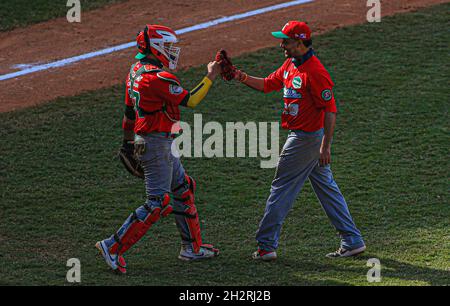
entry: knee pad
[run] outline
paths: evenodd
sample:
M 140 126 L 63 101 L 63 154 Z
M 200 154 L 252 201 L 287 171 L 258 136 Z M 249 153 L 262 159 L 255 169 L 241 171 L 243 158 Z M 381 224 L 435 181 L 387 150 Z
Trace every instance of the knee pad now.
M 153 202 L 151 201 L 161 202 L 161 206 L 160 215 L 161 217 L 165 217 L 169 215 L 169 214 L 173 212 L 173 208 L 171 204 L 170 203 L 170 195 L 166 193 L 166 194 L 163 195 L 163 197 L 155 196 L 149 196 L 147 200 L 148 200 L 146 204 L 147 207 L 151 207 L 150 203 Z
M 161 207 L 152 207 L 146 203 L 142 206 L 147 210 L 147 214 L 143 220 L 139 219 L 135 210 L 129 217 L 129 224 L 121 236 L 117 232 L 114 236 L 115 243 L 111 246 L 110 251 L 111 254 L 116 254 L 121 255 L 124 253 L 142 238 L 152 225 L 158 221 L 161 216 L 164 217 L 171 213 L 173 209 L 170 203 L 170 197 L 167 193 L 162 197 L 152 196 L 148 198 L 151 201 L 161 201 Z
M 177 197 L 182 197 L 182 193 L 183 195 L 187 190 L 191 190 L 192 194 L 194 194 L 196 190 L 196 181 L 191 177 L 186 174 L 185 173 L 183 183 L 173 189 L 172 190 L 172 194 L 176 196 Z
M 191 242 L 194 252 L 199 252 L 202 241 L 200 227 L 198 213 L 195 204 L 195 200 L 194 193 L 196 189 L 196 181 L 191 177 L 185 174 L 185 182 L 181 185 L 176 188 L 172 191 L 175 193 L 174 200 L 181 204 L 182 204 L 183 210 L 174 210 L 173 213 L 180 216 L 185 217 L 183 221 L 187 227 L 188 231 L 183 233 L 183 228 L 180 228 L 181 234 L 183 240 Z

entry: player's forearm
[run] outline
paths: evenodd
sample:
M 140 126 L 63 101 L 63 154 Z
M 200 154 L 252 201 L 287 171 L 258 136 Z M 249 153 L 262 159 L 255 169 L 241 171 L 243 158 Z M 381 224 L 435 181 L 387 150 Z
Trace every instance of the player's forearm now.
M 249 87 L 256 90 L 260 91 L 264 91 L 264 78 L 260 78 L 248 75 L 244 73 L 244 74 L 240 80 L 239 81 Z
M 203 78 L 203 79 L 195 88 L 190 91 L 190 96 L 186 106 L 190 108 L 194 108 L 204 99 L 212 85 L 212 80 L 207 76 Z
M 327 147 L 331 146 L 331 143 L 334 131 L 336 119 L 336 113 L 329 112 L 325 112 L 324 125 L 324 129 L 323 146 L 327 146 Z
M 134 135 L 135 117 L 135 113 L 134 108 L 130 106 L 127 106 L 126 105 L 122 123 L 122 127 L 124 132 L 124 140 L 129 141 L 134 140 Z
M 134 139 L 134 131 L 130 130 L 132 131 L 128 130 L 124 130 L 124 140 L 129 141 L 135 140 Z

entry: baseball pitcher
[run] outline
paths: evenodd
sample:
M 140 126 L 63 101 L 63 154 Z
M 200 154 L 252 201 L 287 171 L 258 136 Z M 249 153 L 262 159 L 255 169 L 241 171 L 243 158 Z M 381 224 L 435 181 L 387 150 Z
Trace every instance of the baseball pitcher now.
M 273 260 L 277 258 L 276 250 L 278 246 L 281 227 L 289 211 L 307 179 L 310 183 L 329 219 L 340 235 L 341 239 L 340 249 L 326 255 L 332 258 L 353 256 L 363 252 L 366 248 L 360 232 L 357 228 L 350 214 L 347 204 L 334 179 L 330 168 L 331 156 L 331 143 L 334 130 L 337 109 L 333 92 L 333 83 L 328 72 L 316 56 L 312 48 L 311 31 L 306 22 L 290 21 L 278 32 L 272 32 L 273 36 L 282 40 L 280 46 L 284 51 L 286 59 L 282 66 L 266 78 L 253 77 L 237 69 L 224 52 L 218 53 L 217 58 L 221 58 L 222 75 L 225 80 L 235 79 L 254 89 L 266 93 L 283 90 L 284 108 L 281 118 L 283 128 L 289 130 L 289 134 L 280 156 L 263 217 L 256 235 L 258 247 L 252 258 L 259 260 Z

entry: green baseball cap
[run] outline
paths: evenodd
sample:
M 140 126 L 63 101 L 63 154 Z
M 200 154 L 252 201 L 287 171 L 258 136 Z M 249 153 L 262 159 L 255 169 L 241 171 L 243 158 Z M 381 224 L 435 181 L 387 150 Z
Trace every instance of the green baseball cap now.
M 144 59 L 147 55 L 143 53 L 140 52 L 134 57 L 139 60 Z
M 305 22 L 295 21 L 289 21 L 289 22 L 285 24 L 281 31 L 273 32 L 272 33 L 273 36 L 277 38 L 284 39 L 288 38 L 295 39 L 307 40 L 311 39 L 311 31 L 309 27 Z
M 284 34 L 284 33 L 280 31 L 275 31 L 277 32 L 273 32 L 271 33 L 274 37 L 282 39 L 288 38 L 290 37 Z

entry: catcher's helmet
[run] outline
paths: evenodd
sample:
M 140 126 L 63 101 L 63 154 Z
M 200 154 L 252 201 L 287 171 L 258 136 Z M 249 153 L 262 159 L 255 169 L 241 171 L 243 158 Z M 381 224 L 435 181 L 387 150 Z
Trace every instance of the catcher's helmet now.
M 173 70 L 176 68 L 180 51 L 180 47 L 174 47 L 173 44 L 179 42 L 175 32 L 171 29 L 167 27 L 159 25 L 147 25 L 145 29 L 139 32 L 136 39 L 139 52 L 136 56 L 136 59 L 144 59 L 147 55 L 152 54 L 165 66 Z

